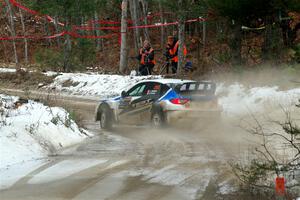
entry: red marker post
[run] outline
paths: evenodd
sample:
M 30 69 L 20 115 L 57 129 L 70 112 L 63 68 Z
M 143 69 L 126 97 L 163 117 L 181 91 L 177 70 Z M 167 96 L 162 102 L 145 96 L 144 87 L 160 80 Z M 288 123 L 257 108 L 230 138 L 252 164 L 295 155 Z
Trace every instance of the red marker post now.
M 275 186 L 276 194 L 280 196 L 286 195 L 285 194 L 285 181 L 284 177 L 277 177 L 275 181 Z

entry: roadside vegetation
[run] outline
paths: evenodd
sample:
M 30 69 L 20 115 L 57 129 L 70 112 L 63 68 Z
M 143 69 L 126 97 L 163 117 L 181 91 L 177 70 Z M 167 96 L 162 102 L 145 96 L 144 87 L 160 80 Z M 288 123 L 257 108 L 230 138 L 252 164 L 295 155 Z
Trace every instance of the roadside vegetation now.
M 279 121 L 273 120 L 267 123 L 264 123 L 254 117 L 253 118 L 255 125 L 246 129 L 253 137 L 257 137 L 259 142 L 251 149 L 249 150 L 247 158 L 239 162 L 234 161 L 230 162 L 234 173 L 237 176 L 241 183 L 240 188 L 239 195 L 243 194 L 266 199 L 295 199 L 299 195 L 300 181 L 300 132 L 299 119 L 292 116 L 292 112 L 287 110 L 282 110 L 285 114 L 286 118 L 284 121 Z M 276 190 L 276 177 L 284 178 L 284 190 L 282 194 L 278 194 Z M 300 109 L 300 104 L 298 104 L 296 109 Z

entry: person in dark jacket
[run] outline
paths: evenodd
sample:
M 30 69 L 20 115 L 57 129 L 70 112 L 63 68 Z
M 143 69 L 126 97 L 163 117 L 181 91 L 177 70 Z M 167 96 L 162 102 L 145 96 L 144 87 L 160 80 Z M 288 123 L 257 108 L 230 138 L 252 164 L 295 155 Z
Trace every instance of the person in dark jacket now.
M 139 54 L 137 57 L 140 63 L 139 70 L 140 75 L 151 75 L 153 69 L 156 63 L 155 64 L 154 55 L 154 50 L 151 46 L 150 42 L 147 40 L 145 40 L 143 44 L 143 47 L 139 50 Z

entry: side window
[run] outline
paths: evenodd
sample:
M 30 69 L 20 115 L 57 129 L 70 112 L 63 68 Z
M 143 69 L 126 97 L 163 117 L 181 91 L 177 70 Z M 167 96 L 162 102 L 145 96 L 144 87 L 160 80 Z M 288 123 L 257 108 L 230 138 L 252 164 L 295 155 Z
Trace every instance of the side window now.
M 189 89 L 190 90 L 196 90 L 196 84 L 194 83 L 192 84 L 190 84 Z
M 183 84 L 180 88 L 180 91 L 186 91 L 187 89 L 187 84 Z
M 146 88 L 146 84 L 140 84 L 135 86 L 127 92 L 128 94 L 128 96 L 142 96 Z
M 147 86 L 147 90 L 146 95 L 159 95 L 160 93 L 161 88 L 161 84 L 160 83 L 150 82 L 152 83 L 148 83 Z
M 200 83 L 198 87 L 198 90 L 204 90 L 205 88 L 205 84 Z

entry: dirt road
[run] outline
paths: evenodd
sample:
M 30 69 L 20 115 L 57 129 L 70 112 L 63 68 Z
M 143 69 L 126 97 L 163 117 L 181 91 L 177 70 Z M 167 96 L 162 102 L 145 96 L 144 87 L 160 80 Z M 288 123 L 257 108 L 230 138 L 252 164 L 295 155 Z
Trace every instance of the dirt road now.
M 84 143 L 70 148 L 58 153 L 31 170 L 26 174 L 16 174 L 19 178 L 12 186 L 0 192 L 0 199 L 20 199 L 24 200 L 31 199 L 90 199 L 101 200 L 120 199 L 124 200 L 141 199 L 149 200 L 158 199 L 182 200 L 187 199 L 198 199 L 213 200 L 235 190 L 235 179 L 228 164 L 230 160 L 235 159 L 247 148 L 243 136 L 244 132 L 230 123 L 229 119 L 205 120 L 200 118 L 197 122 L 183 126 L 179 125 L 172 128 L 157 130 L 147 127 L 117 127 L 111 132 L 100 131 L 99 124 L 93 121 L 96 102 L 92 100 L 85 101 L 81 99 L 56 97 L 51 99 L 52 104 L 67 107 L 83 117 L 82 122 L 88 130 L 95 133 L 95 137 L 89 139 Z
M 9 188 L 0 192 L 0 199 L 106 199 L 207 199 L 216 199 L 217 196 L 234 190 L 234 177 L 227 162 L 236 157 L 237 153 L 241 152 L 242 139 L 234 127 L 228 127 L 225 122 L 218 121 L 210 124 L 206 121 L 200 120 L 192 124 L 165 129 L 155 130 L 149 127 L 117 127 L 111 132 L 101 131 L 98 124 L 93 121 L 93 112 L 96 104 L 95 100 L 82 101 L 60 98 L 56 98 L 51 104 L 67 107 L 83 117 L 83 122 L 87 129 L 95 133 L 95 137 L 89 139 L 83 144 L 68 149 L 53 156 L 38 167 L 33 169 L 27 174 L 21 174 L 20 179 Z M 230 130 L 235 139 L 226 136 Z

